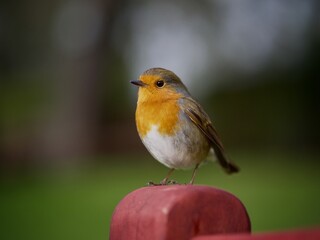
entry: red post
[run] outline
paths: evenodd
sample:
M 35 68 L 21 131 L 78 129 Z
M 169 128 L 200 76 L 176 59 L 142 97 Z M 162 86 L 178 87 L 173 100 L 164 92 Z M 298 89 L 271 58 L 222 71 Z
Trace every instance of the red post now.
M 117 206 L 113 214 L 110 232 L 110 240 L 189 240 L 193 237 L 203 235 L 238 233 L 250 233 L 250 221 L 246 210 L 241 202 L 233 195 L 222 190 L 206 186 L 184 185 L 171 185 L 169 186 L 151 186 L 138 189 L 127 195 Z

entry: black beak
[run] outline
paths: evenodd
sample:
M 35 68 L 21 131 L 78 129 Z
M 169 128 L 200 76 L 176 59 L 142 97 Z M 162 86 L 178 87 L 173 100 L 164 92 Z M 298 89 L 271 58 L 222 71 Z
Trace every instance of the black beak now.
M 142 87 L 147 86 L 145 85 L 148 85 L 143 82 L 139 80 L 133 80 L 129 82 L 137 86 Z

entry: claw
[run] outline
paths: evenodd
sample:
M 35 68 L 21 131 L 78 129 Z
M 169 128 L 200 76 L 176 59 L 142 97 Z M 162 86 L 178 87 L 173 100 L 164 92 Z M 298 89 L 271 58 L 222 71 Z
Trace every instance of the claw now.
M 167 185 L 172 185 L 179 184 L 177 181 L 173 180 L 169 180 L 167 183 Z
M 161 183 L 163 182 L 157 183 L 155 183 L 151 181 L 147 183 L 147 186 L 160 186 L 167 185 L 167 183 Z
M 150 181 L 145 185 L 150 186 L 155 186 L 156 184 L 154 182 Z
M 163 186 L 168 184 L 166 183 L 161 183 L 163 182 L 157 183 L 155 183 L 151 181 L 147 183 L 147 186 Z

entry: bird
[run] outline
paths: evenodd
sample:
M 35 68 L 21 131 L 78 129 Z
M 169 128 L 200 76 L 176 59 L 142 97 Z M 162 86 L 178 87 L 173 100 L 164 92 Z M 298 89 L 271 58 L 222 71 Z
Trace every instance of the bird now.
M 146 148 L 155 159 L 170 169 L 165 178 L 158 184 L 150 182 L 151 185 L 167 185 L 176 181 L 168 180 L 175 169 L 194 169 L 189 184 L 193 185 L 197 170 L 200 165 L 207 160 L 210 155 L 214 154 L 222 168 L 229 174 L 239 172 L 239 167 L 227 159 L 223 145 L 208 115 L 197 101 L 192 97 L 187 88 L 177 75 L 172 71 L 162 68 L 157 67 L 148 69 L 141 74 L 138 79 L 130 81 L 134 85 L 138 86 L 138 97 L 135 118 L 138 135 Z

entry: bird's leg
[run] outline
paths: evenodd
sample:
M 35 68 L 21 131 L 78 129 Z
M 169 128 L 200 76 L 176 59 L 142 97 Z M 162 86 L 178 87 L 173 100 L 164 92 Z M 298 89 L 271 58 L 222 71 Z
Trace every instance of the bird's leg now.
M 197 169 L 198 169 L 199 165 L 199 162 L 195 167 L 193 171 L 192 177 L 189 183 L 190 184 L 192 185 L 194 182 L 195 177 Z
M 160 185 L 167 185 L 168 184 L 168 180 L 171 175 L 175 169 L 173 168 L 171 169 L 170 169 L 167 175 L 160 183 Z

